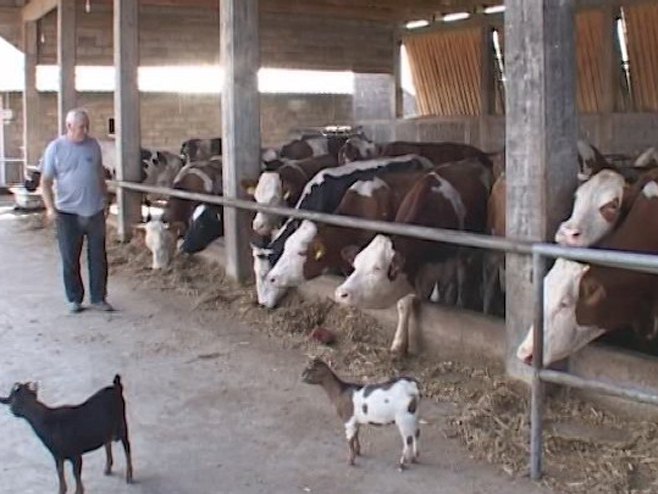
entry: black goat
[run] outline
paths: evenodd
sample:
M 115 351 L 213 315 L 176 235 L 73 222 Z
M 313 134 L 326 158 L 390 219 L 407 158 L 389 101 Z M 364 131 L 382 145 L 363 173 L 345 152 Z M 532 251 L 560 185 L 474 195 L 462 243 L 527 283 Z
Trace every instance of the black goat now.
M 126 483 L 132 483 L 133 479 L 130 445 L 128 437 L 128 429 L 125 416 L 125 404 L 120 376 L 116 374 L 113 385 L 103 388 L 80 405 L 50 408 L 37 400 L 37 387 L 35 383 L 16 383 L 8 398 L 0 398 L 0 403 L 9 405 L 11 412 L 17 417 L 21 417 L 27 420 L 35 432 L 54 457 L 59 479 L 59 494 L 64 494 L 67 488 L 64 473 L 64 460 L 71 461 L 76 482 L 76 494 L 83 494 L 84 490 L 81 479 L 82 454 L 97 449 L 104 445 L 106 452 L 106 461 L 105 474 L 110 475 L 113 462 L 111 442 L 121 440 L 126 456 Z

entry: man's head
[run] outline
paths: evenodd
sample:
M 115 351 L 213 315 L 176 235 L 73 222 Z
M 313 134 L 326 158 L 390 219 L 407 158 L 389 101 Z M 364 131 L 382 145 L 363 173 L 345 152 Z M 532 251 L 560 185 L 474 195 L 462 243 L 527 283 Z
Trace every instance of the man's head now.
M 89 117 L 87 111 L 81 108 L 77 108 L 69 111 L 66 116 L 65 123 L 66 121 L 67 137 L 74 142 L 82 142 L 86 137 L 89 131 Z

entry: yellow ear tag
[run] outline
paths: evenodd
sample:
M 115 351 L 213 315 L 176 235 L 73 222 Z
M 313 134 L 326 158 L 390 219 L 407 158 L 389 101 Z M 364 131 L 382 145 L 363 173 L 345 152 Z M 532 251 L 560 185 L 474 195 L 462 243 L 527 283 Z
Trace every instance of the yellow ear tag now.
M 256 187 L 254 186 L 250 186 L 246 189 L 246 193 L 250 196 L 254 196 L 255 194 Z
M 316 261 L 321 259 L 324 255 L 325 254 L 325 250 L 324 247 L 319 247 L 316 251 L 314 257 Z
M 290 198 L 291 194 L 291 193 L 292 192 L 288 191 L 284 194 L 283 198 L 284 200 L 288 200 Z

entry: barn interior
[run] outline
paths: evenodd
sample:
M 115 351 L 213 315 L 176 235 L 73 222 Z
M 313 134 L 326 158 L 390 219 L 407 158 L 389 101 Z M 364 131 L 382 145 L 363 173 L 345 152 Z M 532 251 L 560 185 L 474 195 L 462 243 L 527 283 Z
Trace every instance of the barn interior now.
M 0 36 L 25 54 L 25 90 L 5 91 L 0 98 L 3 119 L 0 159 L 17 158 L 35 164 L 48 141 L 57 135 L 61 124 L 61 106 L 85 106 L 90 112 L 95 136 L 114 138 L 118 104 L 125 104 L 123 132 L 137 132 L 134 144 L 177 152 L 184 139 L 225 135 L 227 114 L 241 134 L 234 138 L 237 147 L 258 129 L 261 137 L 252 147 L 279 145 L 297 131 L 335 125 L 359 127 L 374 141 L 464 142 L 491 153 L 507 149 L 507 174 L 512 184 L 509 237 L 550 240 L 557 222 L 565 217 L 576 180 L 568 165 L 575 159 L 575 138 L 589 141 L 613 162 L 628 166 L 642 152 L 658 142 L 658 30 L 658 3 L 649 0 L 552 2 L 507 1 L 503 13 L 500 1 L 476 0 L 259 0 L 257 25 L 233 24 L 234 30 L 257 34 L 258 68 L 342 72 L 352 74 L 350 91 L 254 93 L 253 88 L 243 88 L 236 101 L 247 101 L 256 94 L 259 108 L 240 121 L 239 111 L 224 109 L 221 91 L 139 92 L 134 85 L 123 98 L 118 81 L 115 91 L 74 91 L 74 66 L 112 66 L 116 61 L 114 3 L 108 0 L 0 0 Z M 219 67 L 222 28 L 218 0 L 139 0 L 137 48 L 127 40 L 122 57 L 129 69 L 169 66 L 190 70 L 190 79 L 216 76 L 216 71 L 192 72 L 191 67 Z M 425 304 L 421 311 L 421 323 L 430 349 L 504 361 L 509 375 L 527 379 L 530 371 L 516 361 L 514 351 L 533 316 L 529 258 L 509 257 L 506 320 Z M 583 348 L 567 363 L 571 373 L 658 392 L 658 379 L 654 373 L 656 347 L 618 338 Z M 69 69 L 59 90 L 40 90 L 36 83 L 37 66 L 56 64 L 66 58 Z M 220 242 L 204 255 L 234 266 L 238 279 L 245 259 L 223 260 L 235 248 Z M 335 281 L 327 276 L 301 289 L 310 296 L 332 294 Z M 404 47 L 414 87 L 413 93 L 402 89 L 400 47 Z M 524 44 L 529 44 L 522 62 L 506 60 L 507 43 Z M 20 168 L 4 166 L 6 183 L 22 180 Z M 506 109 L 506 89 L 515 91 L 517 104 Z M 242 38 L 243 53 L 253 53 L 254 45 Z M 561 111 L 563 100 L 572 102 L 570 115 Z M 380 316 L 393 326 L 394 310 Z M 238 81 L 244 67 L 235 67 L 232 81 Z M 524 84 L 513 84 L 528 73 L 533 73 Z M 130 101 L 137 102 L 138 112 L 130 111 Z M 204 82 L 220 88 L 220 80 Z M 69 11 L 62 22 L 57 12 Z M 560 50 L 549 50 L 556 39 Z M 545 70 L 531 71 L 538 63 Z M 605 401 L 621 407 L 616 399 Z

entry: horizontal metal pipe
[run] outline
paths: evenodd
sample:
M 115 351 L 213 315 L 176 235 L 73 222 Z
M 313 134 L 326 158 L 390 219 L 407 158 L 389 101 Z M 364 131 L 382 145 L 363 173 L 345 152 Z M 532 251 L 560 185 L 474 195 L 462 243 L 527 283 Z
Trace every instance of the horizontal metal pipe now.
M 346 227 L 364 229 L 388 234 L 403 235 L 434 241 L 453 243 L 464 246 L 503 251 L 510 253 L 529 254 L 536 252 L 548 257 L 562 257 L 579 261 L 597 263 L 649 272 L 658 274 L 658 256 L 653 255 L 606 250 L 565 247 L 552 244 L 534 243 L 524 240 L 517 240 L 452 230 L 431 228 L 416 225 L 370 220 L 356 217 L 331 214 L 285 207 L 261 205 L 253 201 L 191 192 L 122 181 L 107 181 L 110 186 L 127 188 L 131 190 L 168 196 L 237 208 L 305 219 Z
M 568 373 L 548 369 L 544 369 L 539 372 L 541 380 L 558 384 L 596 392 L 607 395 L 628 399 L 635 401 L 654 405 L 658 405 L 658 396 L 647 392 L 586 379 L 572 375 Z
M 396 234 L 434 241 L 454 243 L 459 245 L 527 254 L 531 253 L 531 243 L 526 241 L 519 241 L 460 231 L 432 228 L 415 225 L 370 220 L 349 216 L 336 215 L 306 210 L 283 207 L 261 205 L 253 201 L 190 192 L 127 182 L 107 181 L 111 185 L 141 192 L 151 193 L 214 204 L 310 220 L 346 227 L 363 229 L 390 234 Z
M 567 247 L 553 244 L 537 243 L 532 246 L 532 251 L 548 257 L 561 257 L 573 260 L 604 265 L 621 268 L 638 270 L 655 274 L 658 274 L 658 255 L 598 249 Z

